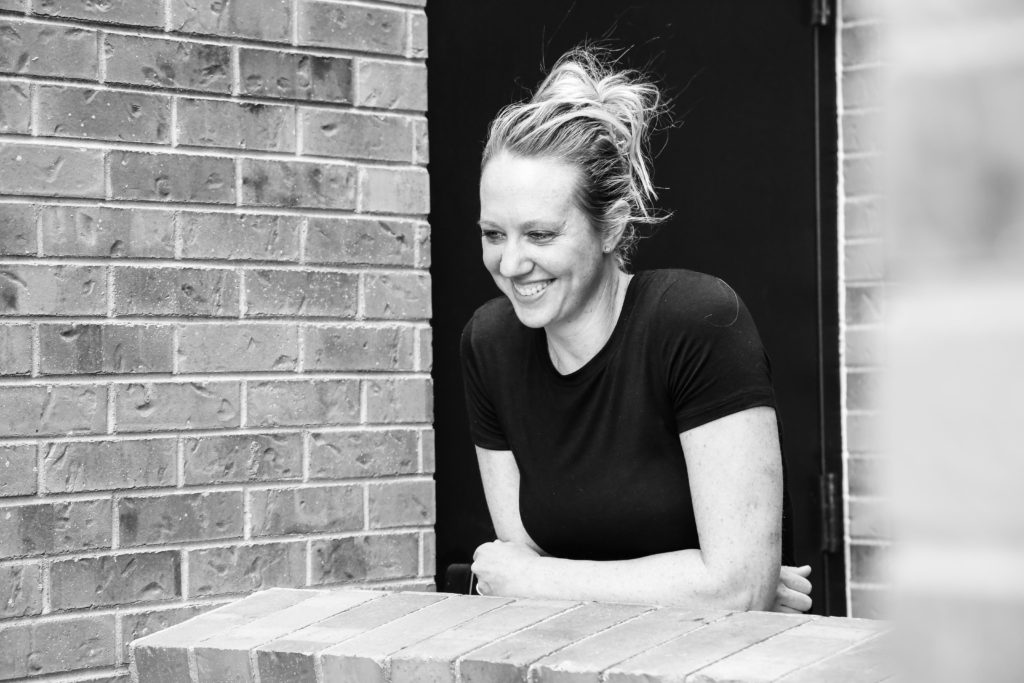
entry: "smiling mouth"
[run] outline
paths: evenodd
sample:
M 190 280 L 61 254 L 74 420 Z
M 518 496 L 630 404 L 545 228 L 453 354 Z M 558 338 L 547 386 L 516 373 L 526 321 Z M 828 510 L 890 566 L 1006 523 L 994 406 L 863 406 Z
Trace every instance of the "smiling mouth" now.
M 524 298 L 530 298 L 537 297 L 546 290 L 553 280 L 544 280 L 546 281 L 532 283 L 525 285 L 519 285 L 513 282 L 513 288 L 517 295 Z

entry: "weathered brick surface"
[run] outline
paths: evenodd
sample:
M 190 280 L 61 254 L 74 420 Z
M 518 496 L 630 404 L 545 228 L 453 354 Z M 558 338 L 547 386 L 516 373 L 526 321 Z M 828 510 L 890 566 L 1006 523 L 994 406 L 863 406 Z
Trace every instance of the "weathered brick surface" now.
M 229 47 L 179 40 L 169 40 L 139 36 L 106 34 L 103 49 L 107 82 L 122 83 L 174 89 L 194 90 L 221 93 L 230 93 L 232 85 L 231 72 L 231 51 Z
M 330 540 L 316 540 L 312 542 L 312 585 L 324 585 L 366 580 L 398 579 L 416 576 L 418 571 L 419 546 L 417 534 L 394 534 L 390 535 L 371 535 Z
M 391 481 L 384 483 L 369 485 L 369 512 L 368 522 L 369 528 L 380 528 L 410 526 L 431 526 L 435 520 L 435 507 L 434 484 L 433 480 L 417 480 L 415 481 Z
M 305 355 L 307 369 L 343 371 L 370 370 L 412 370 L 414 365 L 413 350 L 414 329 L 407 327 L 364 327 L 346 326 L 342 327 L 309 327 L 305 333 Z
M 172 439 L 145 439 L 147 440 L 62 442 L 45 445 L 42 461 L 43 473 L 42 481 L 46 491 L 58 493 L 86 491 L 117 490 L 174 485 L 176 479 L 175 470 L 176 442 Z
M 179 98 L 177 102 L 177 137 L 179 145 L 205 146 L 274 151 L 295 151 L 295 108 L 291 106 L 248 102 L 240 103 L 212 100 Z
M 206 493 L 122 498 L 118 504 L 120 538 L 123 546 L 144 545 L 242 537 L 242 493 L 238 490 Z
M 246 315 L 250 317 L 273 316 L 290 316 L 347 318 L 354 317 L 357 311 L 357 301 L 358 283 L 357 276 L 345 273 L 308 271 L 257 270 L 248 272 L 246 279 Z
M 287 426 L 338 425 L 358 423 L 360 409 L 359 386 L 357 380 L 304 380 L 255 382 L 249 383 L 247 411 L 249 426 Z
M 224 269 L 174 268 L 116 268 L 113 274 L 115 292 L 114 315 L 196 316 L 203 317 L 236 317 L 239 311 L 238 276 L 234 271 Z
M 181 212 L 177 218 L 182 234 L 182 257 L 192 259 L 212 259 L 278 261 L 295 262 L 299 257 L 300 233 L 303 219 L 292 216 L 248 214 Z
M 253 159 L 244 159 L 241 164 L 242 184 L 241 204 L 249 206 L 299 207 L 337 209 L 353 209 L 356 202 L 356 167 L 349 164 L 329 164 Z
M 98 76 L 98 32 L 87 28 L 30 23 L 7 17 L 0 17 L 0 73 L 11 73 L 35 76 L 59 76 L 65 78 L 93 80 Z
M 254 536 L 273 536 L 325 532 L 340 532 L 362 529 L 364 525 L 363 512 L 363 487 L 358 485 L 322 486 L 310 488 L 297 488 L 262 490 L 253 491 L 248 494 L 252 516 L 252 532 Z
M 0 192 L 13 195 L 26 195 L 100 198 L 104 197 L 103 174 L 103 154 L 97 150 L 1 143 L 0 148 Z
M 395 161 L 413 161 L 413 141 L 410 118 L 399 116 L 348 111 L 312 109 L 304 111 L 299 119 L 303 134 L 302 152 L 308 155 Z
M 329 264 L 356 264 L 413 265 L 415 253 L 415 239 L 416 223 L 391 219 L 340 219 L 316 217 L 310 219 L 306 242 L 305 257 L 308 263 Z
M 130 142 L 167 143 L 170 139 L 170 98 L 150 94 L 104 91 L 88 88 L 48 86 L 40 86 L 37 94 L 38 110 L 38 131 L 40 135 Z
M 0 673 L 6 680 L 114 665 L 117 656 L 115 638 L 115 615 L 75 617 L 59 621 L 19 622 L 0 628 Z
M 406 38 L 406 13 L 398 10 L 381 6 L 358 5 L 345 3 L 308 0 L 300 4 L 298 22 L 299 40 L 307 44 L 371 52 L 400 55 L 404 53 Z
M 402 109 L 420 111 L 427 111 L 427 71 L 425 65 L 366 59 L 359 59 L 356 66 L 356 90 L 359 94 L 356 104 L 360 106 L 389 109 Z
M 183 446 L 185 484 L 232 483 L 266 481 L 287 481 L 301 478 L 302 437 L 298 434 L 247 435 L 206 436 L 205 437 L 185 439 Z
M 37 490 L 36 449 L 35 445 L 2 445 L 0 451 L 0 497 L 18 496 L 34 494 Z
M 18 557 L 110 547 L 112 530 L 111 519 L 111 500 L 107 498 L 95 500 L 77 500 L 72 502 L 27 504 L 4 506 L 0 511 L 0 558 Z
M 432 387 L 429 380 L 411 378 L 409 379 L 381 380 L 372 380 L 368 382 L 367 397 L 367 418 L 370 422 L 381 423 L 406 422 L 431 422 L 433 415 Z
M 161 27 L 163 23 L 162 4 L 156 0 L 104 0 L 100 2 L 77 0 L 37 0 L 33 6 L 34 13 L 39 14 L 81 19 L 97 22 L 157 27 Z
M 170 28 L 175 31 L 233 37 L 242 37 L 270 41 L 291 42 L 291 0 L 235 0 L 207 3 L 190 0 L 168 0 L 170 11 Z
M 31 108 L 29 96 L 29 88 L 27 83 L 11 82 L 0 82 L 0 133 L 13 134 L 25 134 L 29 133 Z
M 364 212 L 410 214 L 425 214 L 429 212 L 429 185 L 426 170 L 419 168 L 386 168 L 374 167 L 361 169 L 361 198 L 360 207 Z
M 115 420 L 119 429 L 125 431 L 141 431 L 238 427 L 240 422 L 239 407 L 239 382 L 178 383 L 160 382 L 120 385 L 115 392 Z
M 215 608 L 204 605 L 192 605 L 184 607 L 175 606 L 167 607 L 160 607 L 138 611 L 124 612 L 119 619 L 120 641 L 123 645 L 119 662 L 128 662 L 130 645 L 132 641 L 171 627 Z
M 145 373 L 170 372 L 172 368 L 172 329 L 167 326 L 137 325 L 91 325 L 41 324 L 39 328 L 40 352 L 40 373 L 57 375 L 74 374 Z
M 366 316 L 372 318 L 399 319 L 429 319 L 431 314 L 430 277 L 424 273 L 403 273 L 383 275 L 368 275 L 366 281 Z
M 235 168 L 230 159 L 224 158 L 184 155 L 154 154 L 139 152 L 117 152 L 110 155 L 110 176 L 111 196 L 116 199 L 188 202 L 218 204 L 233 204 L 235 200 Z
M 417 432 L 413 430 L 399 429 L 333 433 L 313 433 L 310 444 L 310 477 L 314 479 L 340 479 L 356 477 L 367 477 L 415 473 L 417 468 L 416 453 Z
M 107 555 L 98 557 L 55 562 L 51 568 L 51 605 L 56 609 L 67 609 L 126 604 L 173 599 L 181 595 L 179 554 L 173 550 L 161 552 Z
M 244 326 L 225 322 L 183 326 L 179 332 L 178 365 L 180 372 L 281 371 L 292 371 L 296 367 L 298 355 L 298 330 L 292 325 L 249 323 Z
M 32 370 L 32 328 L 27 325 L 5 325 L 0 327 L 0 375 L 26 375 Z
M 106 308 L 106 293 L 104 288 L 105 268 L 93 266 L 69 266 L 9 265 L 0 267 L 0 312 L 7 316 L 28 315 L 46 315 L 57 310 L 67 315 L 96 315 L 104 313 Z
M 0 432 L 8 436 L 33 436 L 99 433 L 106 429 L 106 412 L 107 388 L 102 386 L 80 385 L 36 386 L 7 386 L 0 394 Z
M 220 595 L 261 590 L 272 587 L 301 587 L 305 585 L 306 572 L 305 561 L 305 542 L 291 543 L 273 543 L 212 548 L 189 551 L 189 595 L 194 596 Z
M 350 58 L 311 55 L 249 48 L 239 49 L 240 88 L 242 93 L 253 96 L 335 103 L 347 103 L 351 101 L 352 64 Z
M 103 207 L 78 207 L 54 206 L 40 210 L 40 229 L 42 236 L 42 250 L 45 255 L 103 257 L 137 257 L 170 258 L 174 256 L 174 230 L 171 212 Z
M 32 206 L 25 204 L 0 204 L 0 255 L 34 255 L 37 250 L 37 243 L 35 214 Z
M 0 619 L 4 619 L 28 616 L 40 614 L 42 610 L 42 571 L 40 565 L 35 563 L 25 563 L 0 567 Z

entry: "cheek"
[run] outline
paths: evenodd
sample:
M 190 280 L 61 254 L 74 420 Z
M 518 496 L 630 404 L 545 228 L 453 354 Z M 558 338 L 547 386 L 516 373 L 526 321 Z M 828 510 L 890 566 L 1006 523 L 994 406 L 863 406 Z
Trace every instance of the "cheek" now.
M 492 273 L 497 272 L 500 264 L 501 256 L 501 249 L 495 245 L 484 243 L 482 249 L 482 261 L 486 269 Z

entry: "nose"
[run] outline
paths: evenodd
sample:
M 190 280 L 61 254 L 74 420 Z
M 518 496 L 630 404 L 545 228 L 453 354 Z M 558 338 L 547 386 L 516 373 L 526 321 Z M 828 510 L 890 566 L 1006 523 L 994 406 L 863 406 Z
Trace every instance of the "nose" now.
M 499 265 L 499 271 L 500 275 L 506 278 L 513 278 L 524 275 L 530 271 L 532 267 L 532 262 L 524 252 L 516 239 L 507 239 L 503 247 Z

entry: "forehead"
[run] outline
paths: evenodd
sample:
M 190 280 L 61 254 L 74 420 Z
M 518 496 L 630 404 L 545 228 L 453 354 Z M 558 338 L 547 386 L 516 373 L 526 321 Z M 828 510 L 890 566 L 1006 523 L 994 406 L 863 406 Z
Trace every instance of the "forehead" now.
M 483 219 L 492 214 L 510 216 L 538 217 L 545 215 L 562 215 L 572 206 L 578 173 L 574 167 L 564 162 L 549 158 L 529 158 L 500 153 L 491 159 L 483 169 L 480 184 L 481 211 Z

